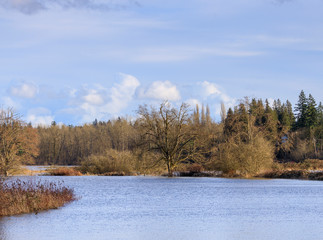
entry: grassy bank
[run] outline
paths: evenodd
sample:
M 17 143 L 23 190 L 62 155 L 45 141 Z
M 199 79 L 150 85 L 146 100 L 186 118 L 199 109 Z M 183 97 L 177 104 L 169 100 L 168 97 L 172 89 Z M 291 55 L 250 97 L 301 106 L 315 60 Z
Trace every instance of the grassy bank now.
M 19 179 L 12 181 L 5 181 L 4 179 L 0 179 L 0 216 L 7 216 L 20 214 L 27 213 L 37 213 L 40 211 L 51 209 L 55 209 L 64 205 L 65 204 L 75 200 L 74 190 L 65 187 L 60 183 L 25 181 Z

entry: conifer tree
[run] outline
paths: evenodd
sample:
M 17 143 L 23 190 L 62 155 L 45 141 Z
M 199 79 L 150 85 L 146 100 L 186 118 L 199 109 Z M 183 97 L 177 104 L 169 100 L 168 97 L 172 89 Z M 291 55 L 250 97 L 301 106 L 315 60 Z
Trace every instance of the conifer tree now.
M 287 112 L 290 124 L 289 128 L 290 127 L 291 128 L 295 123 L 295 118 L 292 107 L 292 105 L 287 99 L 286 104 Z
M 306 126 L 306 122 L 307 104 L 308 102 L 305 94 L 303 90 L 302 90 L 299 96 L 298 102 L 295 107 L 296 114 L 296 128 L 301 128 Z
M 226 136 L 230 136 L 232 134 L 234 127 L 234 113 L 232 109 L 230 108 L 229 107 L 227 114 L 226 113 L 226 118 L 224 120 L 224 126 L 223 131 L 224 129 L 224 135 Z
M 320 102 L 317 108 L 317 124 L 318 126 L 323 125 L 323 106 L 321 102 Z
M 311 94 L 309 94 L 309 96 L 307 100 L 307 105 L 305 117 L 305 126 L 308 127 L 312 127 L 316 124 L 317 118 L 317 112 L 315 100 Z

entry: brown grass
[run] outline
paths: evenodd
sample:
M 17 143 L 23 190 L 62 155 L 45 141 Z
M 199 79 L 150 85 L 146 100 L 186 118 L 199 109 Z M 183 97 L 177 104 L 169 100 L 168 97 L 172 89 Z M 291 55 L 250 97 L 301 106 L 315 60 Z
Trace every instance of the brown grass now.
M 82 173 L 74 168 L 70 167 L 57 167 L 59 168 L 50 169 L 48 170 L 49 174 L 49 175 L 56 176 L 82 176 Z
M 55 209 L 62 206 L 67 203 L 75 200 L 74 190 L 64 187 L 61 183 L 41 182 L 27 181 L 23 181 L 19 179 L 12 181 L 5 181 L 0 179 L 0 216 L 7 216 L 33 212 L 37 213 L 42 210 Z

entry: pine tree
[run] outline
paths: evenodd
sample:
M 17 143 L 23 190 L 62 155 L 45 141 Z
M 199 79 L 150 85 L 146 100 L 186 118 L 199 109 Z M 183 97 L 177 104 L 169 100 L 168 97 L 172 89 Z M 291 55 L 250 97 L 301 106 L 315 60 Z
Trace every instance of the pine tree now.
M 323 106 L 321 102 L 320 102 L 317 108 L 317 121 L 316 121 L 318 126 L 323 125 Z
M 290 124 L 289 128 L 290 127 L 291 129 L 292 127 L 295 123 L 295 118 L 292 107 L 292 105 L 287 99 L 286 104 L 287 112 Z
M 295 110 L 297 114 L 296 117 L 296 128 L 301 128 L 306 126 L 306 122 L 307 104 L 308 102 L 305 94 L 303 90 L 302 90 L 299 96 L 299 98 L 298 102 L 295 107 Z
M 234 125 L 235 123 L 234 119 L 235 119 L 233 110 L 230 108 L 229 107 L 227 114 L 226 113 L 226 118 L 224 120 L 224 125 L 223 132 L 224 130 L 224 135 L 228 137 L 229 136 L 233 133 Z
M 316 104 L 315 100 L 311 94 L 309 94 L 309 96 L 307 100 L 307 105 L 305 117 L 305 126 L 307 127 L 311 127 L 315 126 L 317 119 L 317 113 Z

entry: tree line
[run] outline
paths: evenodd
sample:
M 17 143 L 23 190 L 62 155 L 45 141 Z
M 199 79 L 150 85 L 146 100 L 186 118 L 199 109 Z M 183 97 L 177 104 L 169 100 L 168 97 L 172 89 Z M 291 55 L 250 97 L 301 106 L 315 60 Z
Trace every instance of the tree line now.
M 271 104 L 266 100 L 245 98 L 236 106 L 227 110 L 222 103 L 221 110 L 221 122 L 215 122 L 211 117 L 209 106 L 200 108 L 198 104 L 192 112 L 186 103 L 177 108 L 164 101 L 158 108 L 144 105 L 138 107 L 138 117 L 134 122 L 124 118 L 105 121 L 98 121 L 80 126 L 57 125 L 54 121 L 49 127 L 40 127 L 35 128 L 25 124 L 16 117 L 13 111 L 1 110 L 0 146 L 1 154 L 0 170 L 2 174 L 7 173 L 18 162 L 39 164 L 62 165 L 82 165 L 86 171 L 102 174 L 108 171 L 117 171 L 147 173 L 167 170 L 169 177 L 175 171 L 196 167 L 208 170 L 220 170 L 227 173 L 238 173 L 242 175 L 252 175 L 271 167 L 273 161 L 302 161 L 309 158 L 323 159 L 323 107 L 321 101 L 318 105 L 311 94 L 307 96 L 302 90 L 299 99 L 294 108 L 288 100 L 283 103 L 278 99 Z M 12 146 L 8 155 L 8 145 Z

